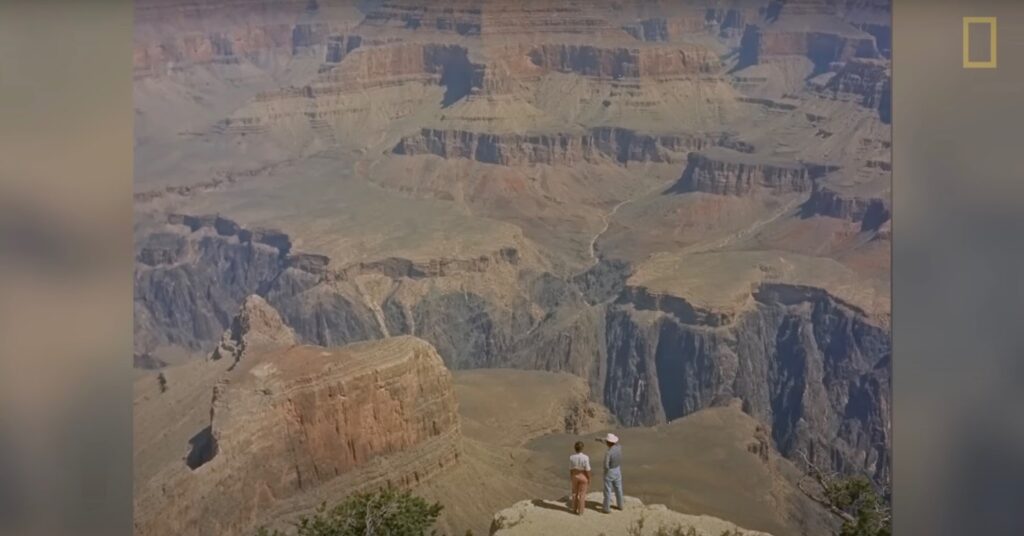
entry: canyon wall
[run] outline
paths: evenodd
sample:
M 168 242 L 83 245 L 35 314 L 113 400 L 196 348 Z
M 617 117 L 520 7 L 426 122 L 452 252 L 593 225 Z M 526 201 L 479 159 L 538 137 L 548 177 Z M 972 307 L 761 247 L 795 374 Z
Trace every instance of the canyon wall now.
M 813 188 L 814 180 L 836 169 L 834 166 L 794 163 L 773 162 L 767 159 L 761 159 L 723 151 L 691 152 L 680 180 L 672 187 L 672 192 L 703 192 L 721 195 L 731 195 L 742 196 L 766 192 L 774 194 L 783 194 L 795 192 L 808 192 Z
M 824 186 L 815 188 L 811 196 L 805 204 L 803 208 L 805 215 L 821 215 L 844 219 L 861 223 L 861 231 L 873 231 L 878 229 L 891 218 L 891 202 L 888 198 L 878 197 L 867 197 L 852 195 L 846 195 Z
M 236 63 L 244 60 L 267 64 L 273 57 L 307 56 L 323 59 L 328 36 L 348 29 L 359 21 L 360 16 L 355 7 L 334 8 L 331 15 L 321 11 L 317 3 L 304 0 L 249 0 L 241 2 L 181 2 L 174 0 L 141 0 L 135 3 L 135 22 L 133 56 L 133 69 L 135 76 L 140 78 L 166 75 L 171 70 L 179 70 L 198 65 Z
M 746 411 L 771 427 L 776 448 L 791 458 L 804 450 L 813 460 L 840 470 L 862 469 L 880 479 L 888 478 L 890 337 L 888 331 L 865 313 L 819 288 L 764 284 L 752 291 L 746 309 L 724 310 L 700 306 L 687 297 L 624 284 L 620 268 L 570 282 L 549 274 L 531 274 L 516 269 L 517 255 L 510 250 L 463 264 L 417 263 L 401 259 L 333 268 L 326 257 L 288 252 L 265 244 L 282 238 L 268 231 L 260 235 L 230 225 L 221 218 L 188 218 L 196 228 L 177 224 L 176 247 L 159 249 L 143 239 L 139 258 L 161 258 L 166 264 L 151 266 L 140 262 L 136 283 L 136 354 L 146 356 L 153 341 L 188 345 L 197 349 L 210 348 L 230 322 L 218 312 L 235 309 L 249 293 L 261 293 L 279 311 L 300 342 L 331 345 L 410 333 L 430 341 L 450 368 L 508 367 L 570 372 L 588 380 L 594 398 L 602 401 L 624 425 L 650 425 L 680 417 L 734 396 L 744 399 Z M 384 290 L 369 298 L 361 279 L 369 276 Z M 158 246 L 167 242 L 168 231 L 154 234 Z M 462 290 L 442 291 L 451 277 Z M 156 253 L 157 249 L 193 252 L 189 255 Z M 252 234 L 264 242 L 239 239 Z
M 689 76 L 717 72 L 721 67 L 718 58 L 706 48 L 697 46 L 660 46 L 608 48 L 591 45 L 559 44 L 543 44 L 530 47 L 525 51 L 533 63 L 542 69 L 602 78 L 635 78 L 644 77 L 663 78 Z
M 193 437 L 192 448 L 186 459 L 158 474 L 136 497 L 136 535 L 207 534 L 238 535 L 253 533 L 259 525 L 280 526 L 317 506 L 324 496 L 337 496 L 381 485 L 406 486 L 429 479 L 457 462 L 460 456 L 460 430 L 451 378 L 437 353 L 427 342 L 410 337 L 400 337 L 331 349 L 301 345 L 247 352 L 239 367 L 229 371 L 213 390 L 210 425 Z
M 531 164 L 568 165 L 585 161 L 611 161 L 621 164 L 629 162 L 675 162 L 688 152 L 731 142 L 727 136 L 674 134 L 670 135 L 645 134 L 628 129 L 611 127 L 592 128 L 584 134 L 559 133 L 531 135 L 515 134 L 493 134 L 480 132 L 423 128 L 417 135 L 404 137 L 393 149 L 393 153 L 405 155 L 430 154 L 445 158 L 463 158 L 485 163 L 513 166 Z
M 608 369 L 603 387 L 605 403 L 624 424 L 651 425 L 684 416 L 733 396 L 743 399 L 743 410 L 771 426 L 773 444 L 787 457 L 796 458 L 803 451 L 811 461 L 843 471 L 860 470 L 883 482 L 889 478 L 891 384 L 890 380 L 891 340 L 888 331 L 824 290 L 768 284 L 755 292 L 756 308 L 738 315 L 730 324 L 694 323 L 692 317 L 680 317 L 674 312 L 644 313 L 645 304 L 634 304 L 627 296 L 607 312 L 606 336 Z
M 855 58 L 844 63 L 821 91 L 821 93 L 838 99 L 855 101 L 868 108 L 877 110 L 883 123 L 891 123 L 891 69 L 888 63 L 882 60 Z
M 254 293 L 264 297 L 295 331 L 299 342 L 331 346 L 401 334 L 418 334 L 433 342 L 453 369 L 494 364 L 516 335 L 528 329 L 545 307 L 518 294 L 520 251 L 506 247 L 476 258 L 418 261 L 396 258 L 331 267 L 329 257 L 290 251 L 290 239 L 278 232 L 245 229 L 222 217 L 174 216 L 169 224 L 138 239 L 135 287 L 135 357 L 143 360 L 163 346 L 177 345 L 198 353 L 211 350 L 246 297 Z M 377 298 L 369 297 L 367 285 L 384 289 Z

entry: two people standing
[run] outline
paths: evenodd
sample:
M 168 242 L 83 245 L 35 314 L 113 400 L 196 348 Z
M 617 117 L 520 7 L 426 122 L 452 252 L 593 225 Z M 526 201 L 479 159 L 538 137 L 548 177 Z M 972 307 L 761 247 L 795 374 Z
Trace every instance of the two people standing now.
M 615 434 L 609 433 L 602 439 L 597 440 L 604 442 L 607 448 L 604 458 L 603 466 L 604 472 L 604 490 L 603 513 L 610 513 L 610 505 L 611 495 L 615 493 L 617 509 L 622 510 L 624 504 L 621 469 L 622 451 L 618 438 Z M 586 496 L 591 474 L 591 467 L 589 457 L 583 453 L 584 443 L 578 440 L 574 446 L 575 453 L 570 456 L 570 476 L 572 487 L 572 503 L 571 510 L 578 515 L 582 514 L 585 506 Z

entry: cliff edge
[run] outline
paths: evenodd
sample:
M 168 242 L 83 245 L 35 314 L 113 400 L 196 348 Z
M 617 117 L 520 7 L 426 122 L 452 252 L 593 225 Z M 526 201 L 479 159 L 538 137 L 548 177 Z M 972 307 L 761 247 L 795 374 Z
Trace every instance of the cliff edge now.
M 695 534 L 699 536 L 721 536 L 725 534 L 732 536 L 772 536 L 768 533 L 746 530 L 732 523 L 710 516 L 684 514 L 670 510 L 663 505 L 645 505 L 637 498 L 626 496 L 624 509 L 605 514 L 599 511 L 603 497 L 599 491 L 587 495 L 587 508 L 582 516 L 573 515 L 568 511 L 565 500 L 525 500 L 497 513 L 493 519 L 490 534 L 494 536 L 520 536 L 544 534 L 571 534 L 581 536 L 592 536 L 618 534 L 654 535 L 663 530 L 670 534 Z

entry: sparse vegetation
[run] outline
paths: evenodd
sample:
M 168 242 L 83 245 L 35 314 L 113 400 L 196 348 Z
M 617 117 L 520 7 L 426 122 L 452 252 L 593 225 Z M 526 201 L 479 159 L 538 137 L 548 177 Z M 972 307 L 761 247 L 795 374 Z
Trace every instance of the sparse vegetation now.
M 669 527 L 662 525 L 657 528 L 653 533 L 646 533 L 644 531 L 646 520 L 645 515 L 641 514 L 640 518 L 633 523 L 629 528 L 627 532 L 629 536 L 645 536 L 645 534 L 652 536 L 702 536 L 697 533 L 695 528 L 691 526 L 687 527 L 680 525 Z M 728 531 L 721 536 L 731 536 Z
M 878 490 L 870 480 L 862 475 L 842 476 L 825 472 L 807 459 L 805 454 L 803 458 L 809 472 L 808 477 L 814 481 L 814 485 L 807 485 L 807 477 L 799 483 L 800 490 L 811 499 L 825 507 L 830 512 L 841 520 L 841 527 L 838 536 L 892 536 L 892 522 L 891 511 L 885 490 Z
M 399 491 L 393 488 L 385 488 L 374 492 L 367 492 L 354 494 L 330 509 L 323 503 L 314 515 L 301 518 L 295 526 L 294 536 L 418 536 L 437 533 L 432 529 L 444 507 L 438 503 L 432 504 L 408 491 Z M 272 532 L 262 527 L 255 536 L 287 536 L 287 533 L 276 530 Z

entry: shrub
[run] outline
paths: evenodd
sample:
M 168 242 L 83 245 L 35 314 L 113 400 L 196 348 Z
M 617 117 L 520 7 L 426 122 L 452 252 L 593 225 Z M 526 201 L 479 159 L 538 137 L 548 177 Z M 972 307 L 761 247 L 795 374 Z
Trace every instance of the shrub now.
M 399 491 L 392 488 L 387 488 L 374 492 L 367 492 L 354 494 L 329 510 L 323 503 L 312 516 L 303 516 L 295 526 L 295 536 L 421 536 L 429 533 L 444 507 L 437 503 L 432 504 L 408 491 Z M 276 530 L 272 533 L 261 527 L 256 536 L 287 536 L 283 532 Z

